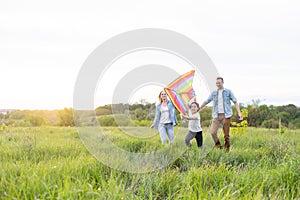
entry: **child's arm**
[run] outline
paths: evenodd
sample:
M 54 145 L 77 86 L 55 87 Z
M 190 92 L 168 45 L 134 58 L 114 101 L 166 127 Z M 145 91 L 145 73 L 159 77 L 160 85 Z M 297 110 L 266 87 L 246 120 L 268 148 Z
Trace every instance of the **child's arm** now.
M 183 118 L 189 120 L 197 120 L 199 119 L 195 116 L 191 116 L 183 115 Z

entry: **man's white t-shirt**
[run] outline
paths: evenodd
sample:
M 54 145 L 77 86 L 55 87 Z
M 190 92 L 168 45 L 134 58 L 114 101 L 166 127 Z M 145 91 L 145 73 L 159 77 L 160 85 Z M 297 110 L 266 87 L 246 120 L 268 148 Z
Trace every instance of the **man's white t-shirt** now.
M 224 106 L 222 92 L 223 94 L 223 88 L 222 90 L 218 90 L 218 113 L 224 113 Z

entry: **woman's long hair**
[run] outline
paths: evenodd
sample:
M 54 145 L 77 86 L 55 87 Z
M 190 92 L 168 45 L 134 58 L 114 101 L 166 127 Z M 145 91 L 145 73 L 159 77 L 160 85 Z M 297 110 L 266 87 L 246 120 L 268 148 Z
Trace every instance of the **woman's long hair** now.
M 159 102 L 162 103 L 161 93 L 162 95 L 163 91 L 165 94 L 165 91 L 162 90 L 159 94 L 158 97 Z

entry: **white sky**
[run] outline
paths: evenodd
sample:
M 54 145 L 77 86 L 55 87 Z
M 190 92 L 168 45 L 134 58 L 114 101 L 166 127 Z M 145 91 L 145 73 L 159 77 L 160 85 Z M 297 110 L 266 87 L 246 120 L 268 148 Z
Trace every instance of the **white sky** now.
M 82 64 L 91 52 L 104 41 L 120 33 L 139 28 L 158 28 L 169 29 L 184 34 L 201 45 L 210 57 L 225 80 L 225 87 L 232 89 L 240 102 L 247 103 L 254 99 L 263 99 L 263 103 L 281 105 L 292 103 L 300 107 L 300 87 L 296 84 L 300 74 L 300 20 L 300 1 L 257 0 L 245 1 L 236 0 L 218 1 L 206 1 L 192 0 L 188 1 L 166 0 L 160 1 L 156 0 L 148 1 L 140 0 L 128 1 L 45 1 L 31 0 L 25 1 L 1 0 L 0 8 L 0 108 L 37 109 L 58 109 L 66 107 L 72 107 L 74 86 L 77 76 Z M 147 91 L 156 95 L 159 88 L 155 87 L 147 87 Z M 96 100 L 101 104 L 108 102 L 109 96 Z M 135 98 L 139 99 L 139 93 L 135 93 Z M 141 99 L 145 97 L 140 90 Z M 148 100 L 152 102 L 151 95 Z

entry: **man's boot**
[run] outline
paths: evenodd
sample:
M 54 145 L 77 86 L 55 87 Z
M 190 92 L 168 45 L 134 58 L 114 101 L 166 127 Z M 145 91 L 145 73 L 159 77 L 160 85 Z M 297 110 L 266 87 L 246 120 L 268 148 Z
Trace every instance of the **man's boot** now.
M 215 145 L 215 147 L 220 148 L 218 149 L 222 149 L 222 145 L 221 145 L 220 141 L 217 141 Z
M 225 148 L 226 152 L 229 152 L 230 148 L 230 139 L 229 138 L 225 138 Z

